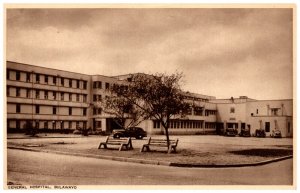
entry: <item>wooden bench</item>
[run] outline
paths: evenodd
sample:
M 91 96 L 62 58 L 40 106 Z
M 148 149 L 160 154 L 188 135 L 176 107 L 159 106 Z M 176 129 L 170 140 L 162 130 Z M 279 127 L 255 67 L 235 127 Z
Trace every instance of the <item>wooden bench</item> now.
M 168 153 L 172 153 L 171 152 L 173 148 L 174 152 L 176 152 L 176 148 L 178 143 L 178 139 L 174 140 L 169 140 L 170 143 L 168 147 L 167 140 L 165 139 L 154 139 L 150 137 L 148 140 L 148 142 L 142 146 L 141 151 L 142 152 L 144 152 L 145 148 L 147 150 L 145 151 L 150 151 L 150 146 L 165 147 L 169 148 L 168 149 Z
M 98 149 L 100 149 L 102 145 L 105 149 L 107 149 L 107 145 L 115 145 L 119 146 L 119 151 L 120 151 L 124 148 L 122 147 L 126 147 L 126 150 L 133 149 L 132 143 L 131 140 L 130 136 L 129 138 L 123 138 L 115 139 L 112 137 L 109 136 L 107 137 L 105 142 L 100 142 Z

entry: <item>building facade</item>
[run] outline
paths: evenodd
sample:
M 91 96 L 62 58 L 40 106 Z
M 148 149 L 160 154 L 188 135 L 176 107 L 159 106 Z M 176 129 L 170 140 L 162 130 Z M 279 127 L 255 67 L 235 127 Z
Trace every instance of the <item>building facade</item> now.
M 64 129 L 74 130 L 80 128 L 90 128 L 94 130 L 100 130 L 109 133 L 118 126 L 114 123 L 112 116 L 103 112 L 99 104 L 103 100 L 110 95 L 109 88 L 114 84 L 130 81 L 131 75 L 114 76 L 110 77 L 101 75 L 89 75 L 47 68 L 41 67 L 9 61 L 6 62 L 6 85 L 7 115 L 6 119 L 8 132 L 20 131 L 24 128 L 26 123 L 31 122 L 35 128 L 42 130 L 53 131 L 60 131 Z M 171 118 L 169 134 L 210 134 L 220 132 L 227 128 L 237 128 L 239 132 L 243 128 L 248 127 L 252 134 L 259 128 L 266 130 L 267 137 L 271 135 L 272 130 L 277 129 L 281 130 L 283 137 L 292 137 L 293 133 L 293 100 L 256 100 L 245 97 L 226 99 L 216 99 L 216 97 L 193 93 L 184 92 L 185 99 L 191 106 L 187 116 L 183 118 Z M 154 120 L 145 120 L 140 125 L 150 134 L 163 134 L 164 130 L 158 121 Z

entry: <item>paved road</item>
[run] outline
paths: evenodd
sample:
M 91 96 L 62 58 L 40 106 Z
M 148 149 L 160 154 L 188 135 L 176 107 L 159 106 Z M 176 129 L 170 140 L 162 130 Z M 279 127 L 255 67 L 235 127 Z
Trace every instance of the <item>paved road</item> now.
M 203 169 L 197 168 L 180 168 L 164 166 L 147 165 L 114 161 L 80 157 L 37 152 L 33 152 L 9 149 L 7 158 L 8 176 L 8 181 L 25 185 L 64 185 L 68 184 L 75 185 L 214 185 L 292 185 L 292 159 L 261 166 L 254 167 L 234 168 Z

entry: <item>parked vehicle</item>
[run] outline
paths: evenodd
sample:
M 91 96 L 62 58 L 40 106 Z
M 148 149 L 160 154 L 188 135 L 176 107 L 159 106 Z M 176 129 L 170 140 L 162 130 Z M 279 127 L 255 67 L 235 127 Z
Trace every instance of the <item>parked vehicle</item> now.
M 227 128 L 225 134 L 227 136 L 236 136 L 238 133 L 237 129 L 229 128 Z
M 265 130 L 261 129 L 257 129 L 255 133 L 255 136 L 258 137 L 266 137 L 266 135 Z
M 142 138 L 147 137 L 147 133 L 142 128 L 138 127 L 130 127 L 126 129 L 119 129 L 113 130 L 113 132 L 112 133 L 114 138 L 127 137 L 135 137 L 137 139 L 144 139 Z
M 239 135 L 242 137 L 250 137 L 251 136 L 250 131 L 250 129 L 241 129 L 241 131 Z
M 280 130 L 273 130 L 271 136 L 271 137 L 276 138 L 281 138 L 282 137 L 281 132 Z

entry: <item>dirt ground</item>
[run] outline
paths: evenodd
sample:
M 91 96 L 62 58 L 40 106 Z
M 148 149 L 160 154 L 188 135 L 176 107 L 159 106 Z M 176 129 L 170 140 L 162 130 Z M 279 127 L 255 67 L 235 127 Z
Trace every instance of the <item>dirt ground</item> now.
M 213 135 L 194 135 L 190 136 L 186 135 L 179 136 L 175 135 L 170 137 L 173 139 L 179 138 L 179 141 L 177 149 L 177 153 L 167 154 L 166 152 L 166 148 L 153 148 L 151 152 L 140 152 L 140 148 L 147 142 L 147 137 L 142 140 L 133 139 L 132 142 L 134 150 L 122 151 L 118 151 L 118 147 L 114 146 L 110 146 L 110 149 L 98 149 L 99 143 L 105 141 L 106 137 L 92 135 L 84 137 L 79 135 L 74 135 L 46 134 L 39 134 L 39 137 L 31 138 L 21 134 L 13 134 L 8 135 L 7 144 L 9 146 L 16 146 L 27 147 L 46 150 L 54 150 L 70 152 L 90 154 L 132 158 L 165 161 L 178 163 L 201 164 L 233 164 L 250 163 L 268 160 L 270 159 L 293 154 L 293 138 L 281 138 L 277 139 L 273 138 L 259 138 L 251 137 L 247 138 L 239 137 L 229 137 Z M 166 138 L 162 135 L 152 136 L 150 137 L 157 138 Z

